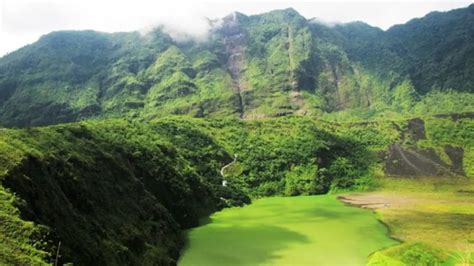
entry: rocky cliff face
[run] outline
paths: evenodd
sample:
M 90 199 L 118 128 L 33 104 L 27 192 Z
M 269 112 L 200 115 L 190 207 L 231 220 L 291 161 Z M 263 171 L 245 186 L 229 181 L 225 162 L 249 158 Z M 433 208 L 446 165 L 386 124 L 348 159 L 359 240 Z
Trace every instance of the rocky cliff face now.
M 391 121 L 369 122 L 351 124 L 344 134 L 356 137 L 366 144 L 379 155 L 385 174 L 389 176 L 408 177 L 428 177 L 465 176 L 470 177 L 474 176 L 472 165 L 474 161 L 473 144 L 474 133 L 473 113 L 461 113 L 463 114 L 442 115 L 398 121 Z
M 242 93 L 246 90 L 242 79 L 242 75 L 244 64 L 244 57 L 246 37 L 240 21 L 239 20 L 240 14 L 234 12 L 230 16 L 223 18 L 223 27 L 219 30 L 222 34 L 227 58 L 227 68 L 232 79 L 233 90 L 236 95 L 236 111 L 241 119 L 244 115 L 244 103 L 242 97 Z

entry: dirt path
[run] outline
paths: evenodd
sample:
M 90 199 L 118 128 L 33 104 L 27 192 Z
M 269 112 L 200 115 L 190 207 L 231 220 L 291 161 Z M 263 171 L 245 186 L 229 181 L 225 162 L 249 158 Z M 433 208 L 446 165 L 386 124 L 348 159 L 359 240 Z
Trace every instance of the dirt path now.
M 427 192 L 378 192 L 356 193 L 346 194 L 338 196 L 339 200 L 345 203 L 356 206 L 373 210 L 379 215 L 379 219 L 389 227 L 392 237 L 407 242 L 415 243 L 422 242 L 443 250 L 460 251 L 468 250 L 474 253 L 474 194 L 469 191 L 457 190 L 459 191 Z
M 220 173 L 223 178 L 225 178 L 224 174 L 224 170 L 233 164 L 237 161 L 237 154 L 234 155 L 234 160 L 230 163 L 226 165 L 221 168 Z
M 394 207 L 400 207 L 407 204 L 413 203 L 416 200 L 407 196 L 394 195 L 386 193 L 357 193 L 351 194 L 338 196 L 338 199 L 343 202 L 352 205 L 363 208 L 372 209 L 378 209 Z

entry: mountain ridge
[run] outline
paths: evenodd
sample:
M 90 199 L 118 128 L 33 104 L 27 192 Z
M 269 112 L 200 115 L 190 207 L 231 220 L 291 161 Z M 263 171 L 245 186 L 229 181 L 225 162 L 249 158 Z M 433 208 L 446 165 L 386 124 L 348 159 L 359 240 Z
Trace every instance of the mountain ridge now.
M 128 117 L 146 119 L 172 114 L 200 117 L 240 117 L 246 119 L 287 115 L 306 115 L 334 120 L 357 120 L 393 118 L 424 114 L 433 103 L 440 107 L 430 113 L 468 112 L 473 110 L 474 66 L 474 47 L 473 43 L 474 16 L 472 6 L 447 12 L 436 13 L 395 26 L 385 31 L 362 22 L 354 22 L 329 26 L 306 19 L 293 9 L 277 10 L 262 14 L 248 16 L 235 12 L 223 18 L 220 26 L 212 29 L 207 40 L 177 42 L 159 27 L 143 35 L 138 32 L 105 33 L 92 31 L 60 31 L 44 35 L 36 42 L 0 58 L 0 124 L 7 126 L 33 126 L 75 121 L 92 117 Z M 459 98 L 466 99 L 463 104 L 456 107 L 450 101 Z M 451 32 L 448 37 L 444 39 L 444 32 Z

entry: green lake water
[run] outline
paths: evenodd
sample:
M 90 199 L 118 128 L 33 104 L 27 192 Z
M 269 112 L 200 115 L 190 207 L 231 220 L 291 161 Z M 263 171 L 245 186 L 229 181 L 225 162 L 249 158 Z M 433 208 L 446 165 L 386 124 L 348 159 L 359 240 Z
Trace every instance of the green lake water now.
M 250 205 L 242 208 L 231 208 L 218 212 L 211 216 L 209 223 L 193 229 L 188 232 L 189 243 L 178 264 L 182 266 L 195 265 L 209 266 L 216 265 L 222 266 L 229 265 L 364 265 L 368 257 L 372 252 L 399 243 L 388 237 L 387 230 L 383 225 L 376 220 L 375 216 L 371 211 L 345 205 L 337 200 L 333 195 L 319 196 L 275 197 L 256 200 Z

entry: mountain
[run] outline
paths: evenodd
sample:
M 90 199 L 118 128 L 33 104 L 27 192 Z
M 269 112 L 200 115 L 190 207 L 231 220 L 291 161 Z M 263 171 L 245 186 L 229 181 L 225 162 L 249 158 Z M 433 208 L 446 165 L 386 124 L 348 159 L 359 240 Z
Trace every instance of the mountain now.
M 474 5 L 442 13 L 435 12 L 384 31 L 361 22 L 334 25 L 330 26 L 313 19 L 308 20 L 292 9 L 279 10 L 252 16 L 234 13 L 220 20 L 210 21 L 212 28 L 206 41 L 177 41 L 159 27 L 143 35 L 137 32 L 105 33 L 90 31 L 70 31 L 54 32 L 41 37 L 37 42 L 0 58 L 0 124 L 7 126 L 33 126 L 75 121 L 91 117 L 128 117 L 148 120 L 168 114 L 182 114 L 197 117 L 238 117 L 246 119 L 287 115 L 303 115 L 338 120 L 394 118 L 420 114 L 474 111 Z
M 185 231 L 201 223 L 212 213 L 226 207 L 242 206 L 259 197 L 309 195 L 376 189 L 387 175 L 401 181 L 431 178 L 443 186 L 443 182 L 471 181 L 474 176 L 474 33 L 474 4 L 468 7 L 443 13 L 435 12 L 385 31 L 362 22 L 328 25 L 315 19 L 306 19 L 291 8 L 252 16 L 237 13 L 209 22 L 212 27 L 207 40 L 176 40 L 160 26 L 145 34 L 137 32 L 104 33 L 92 31 L 64 31 L 47 34 L 34 43 L 0 58 L 0 210 L 0 265 L 47 265 L 57 261 L 59 265 L 176 265 L 186 242 Z M 429 254 L 421 249 L 412 254 L 416 260 Z M 455 192 L 469 198 L 469 187 Z M 443 211 L 442 222 L 451 219 Z

